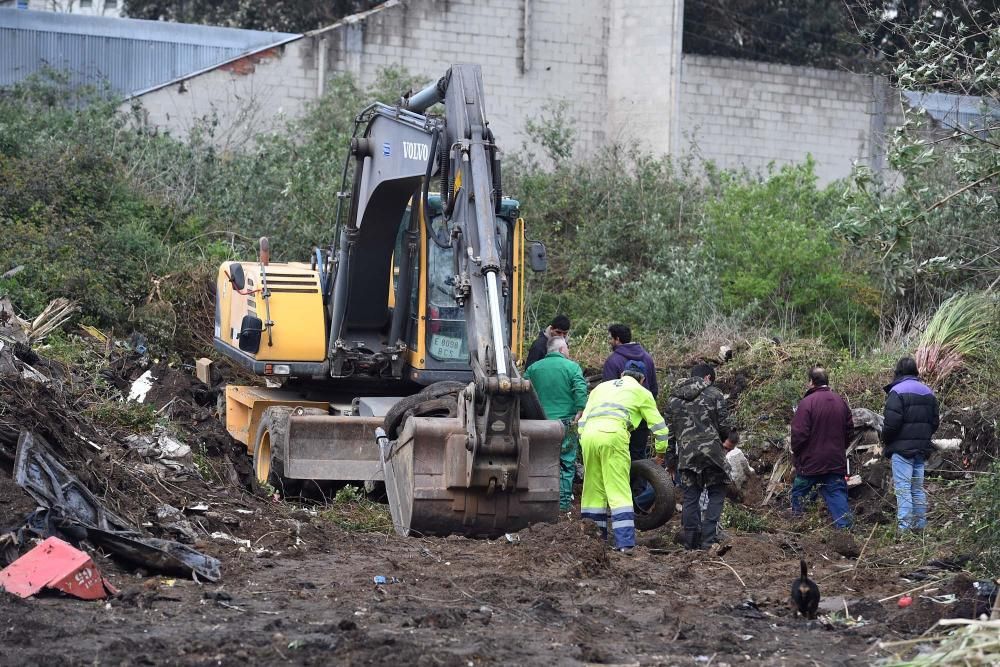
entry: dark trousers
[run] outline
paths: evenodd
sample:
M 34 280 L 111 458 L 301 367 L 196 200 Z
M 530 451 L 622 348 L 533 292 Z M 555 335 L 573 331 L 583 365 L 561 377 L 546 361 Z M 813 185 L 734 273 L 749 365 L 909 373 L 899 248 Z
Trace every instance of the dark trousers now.
M 683 506 L 681 519 L 685 547 L 689 549 L 704 549 L 718 541 L 718 524 L 723 510 L 726 493 L 726 485 L 720 484 L 705 486 L 694 483 L 686 483 L 682 486 L 683 494 Z M 708 498 L 708 505 L 703 515 L 700 506 L 700 498 L 703 490 L 707 490 Z
M 646 422 L 642 420 L 635 429 L 631 432 L 629 443 L 629 448 L 631 460 L 640 460 L 649 458 L 648 445 L 650 431 Z

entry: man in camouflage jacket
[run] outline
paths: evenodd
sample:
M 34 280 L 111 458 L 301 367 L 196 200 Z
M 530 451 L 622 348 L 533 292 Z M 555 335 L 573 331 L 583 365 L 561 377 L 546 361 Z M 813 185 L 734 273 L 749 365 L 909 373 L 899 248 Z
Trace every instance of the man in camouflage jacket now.
M 715 373 L 713 368 L 705 363 L 692 368 L 691 376 L 676 383 L 670 392 L 667 421 L 677 459 L 683 495 L 682 521 L 684 545 L 689 549 L 706 549 L 718 541 L 718 528 L 729 480 L 722 443 L 728 436 L 730 428 L 728 412 L 722 392 L 714 385 Z M 699 505 L 699 500 L 703 490 L 707 491 L 708 504 L 703 517 Z

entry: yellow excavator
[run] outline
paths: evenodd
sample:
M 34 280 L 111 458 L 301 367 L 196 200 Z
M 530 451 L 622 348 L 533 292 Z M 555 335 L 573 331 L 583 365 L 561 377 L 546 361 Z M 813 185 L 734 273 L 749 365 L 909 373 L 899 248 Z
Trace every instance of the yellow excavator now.
M 334 483 L 365 481 L 371 487 L 383 481 L 395 528 L 399 534 L 493 536 L 557 518 L 559 457 L 563 426 L 546 418 L 528 381 L 521 377 L 515 364 L 522 347 L 525 259 L 533 270 L 545 270 L 545 248 L 527 241 L 516 201 L 503 198 L 499 150 L 487 122 L 480 66 L 454 64 L 440 80 L 394 105 L 372 104 L 359 114 L 344 171 L 344 184 L 334 235 L 336 245 L 316 250 L 309 262 L 271 263 L 268 239 L 262 239 L 257 261 L 224 263 L 218 272 L 214 342 L 217 350 L 266 380 L 266 387 L 229 385 L 226 390 L 226 418 L 228 431 L 249 448 L 257 481 L 290 496 L 315 490 L 327 493 Z M 444 113 L 432 115 L 426 111 L 440 102 Z M 353 163 L 350 191 L 347 176 Z

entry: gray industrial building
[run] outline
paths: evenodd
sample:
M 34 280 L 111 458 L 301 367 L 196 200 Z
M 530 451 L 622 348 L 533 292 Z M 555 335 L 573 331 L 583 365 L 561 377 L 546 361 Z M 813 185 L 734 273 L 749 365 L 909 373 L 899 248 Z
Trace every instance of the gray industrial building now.
M 114 93 L 126 97 L 140 95 L 145 91 L 216 66 L 247 53 L 279 45 L 301 36 L 292 34 L 53 12 L 27 11 L 14 8 L 0 8 L 0 86 L 7 86 L 21 81 L 46 67 L 67 72 L 72 83 L 108 84 Z

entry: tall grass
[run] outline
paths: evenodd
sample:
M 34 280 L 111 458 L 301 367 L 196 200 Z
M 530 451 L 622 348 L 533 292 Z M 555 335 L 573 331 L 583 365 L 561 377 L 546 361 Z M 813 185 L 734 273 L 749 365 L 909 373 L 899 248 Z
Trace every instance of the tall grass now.
M 941 381 L 963 365 L 965 361 L 981 357 L 996 341 L 997 335 L 996 331 L 1000 321 L 998 314 L 998 300 L 995 294 L 988 292 L 958 293 L 943 303 L 934 315 L 919 341 L 915 356 L 921 375 Z

